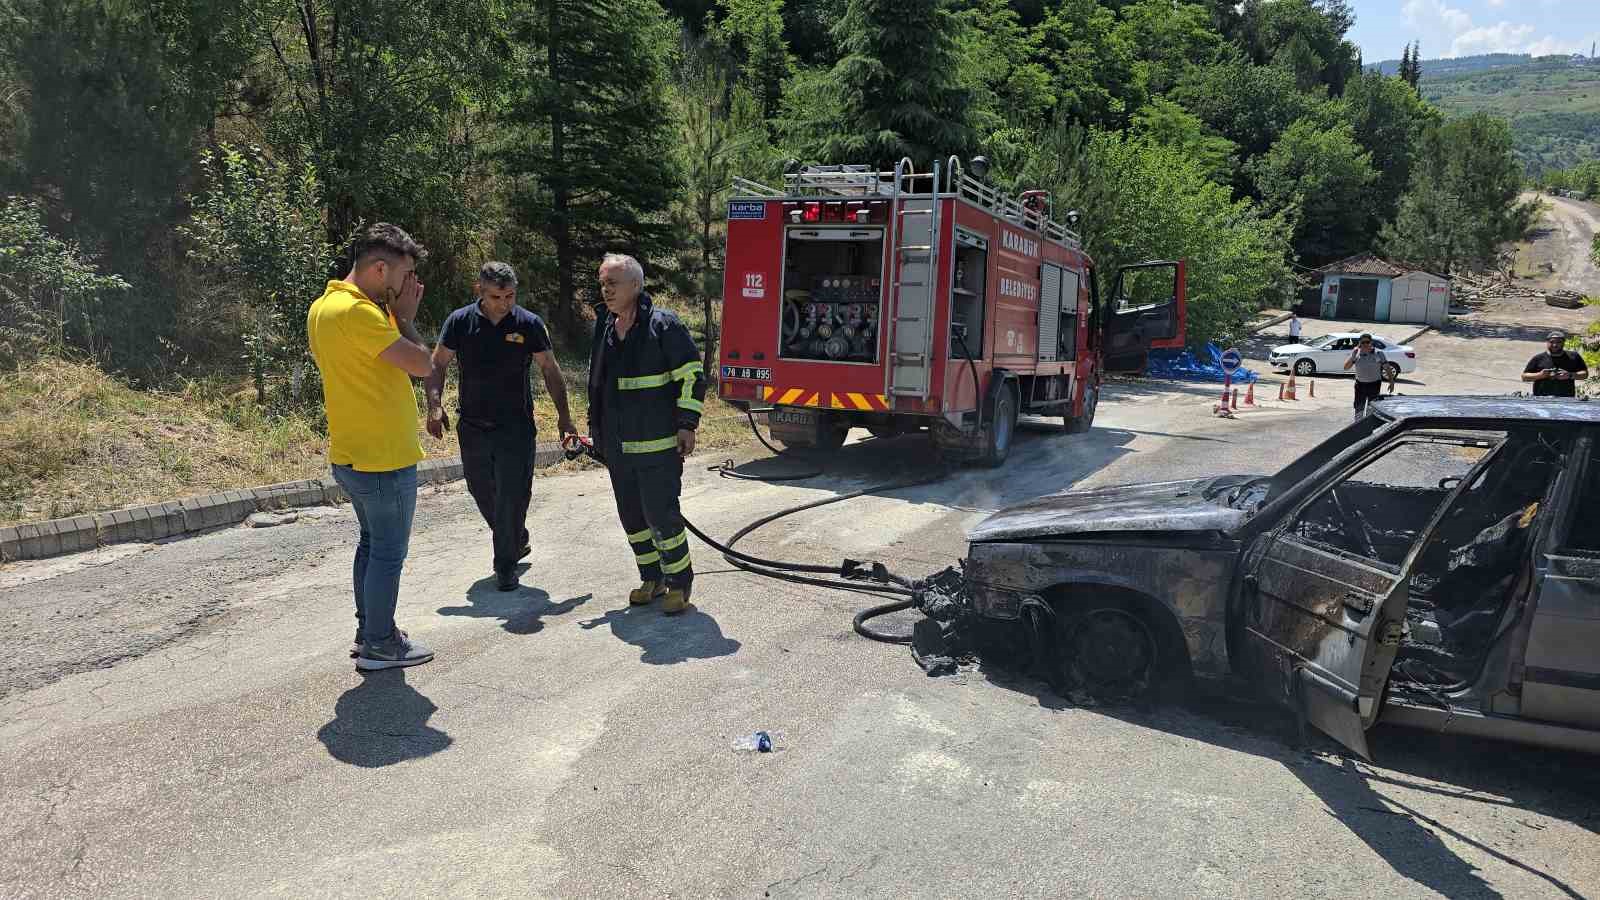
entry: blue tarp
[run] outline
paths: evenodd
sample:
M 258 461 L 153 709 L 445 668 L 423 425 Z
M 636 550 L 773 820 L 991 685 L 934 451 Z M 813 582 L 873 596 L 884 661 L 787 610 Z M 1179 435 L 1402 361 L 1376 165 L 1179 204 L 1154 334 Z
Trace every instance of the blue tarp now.
M 1213 343 L 1208 343 L 1199 355 L 1187 349 L 1177 350 L 1151 350 L 1147 373 L 1150 377 L 1189 381 L 1222 383 L 1226 377 L 1221 365 L 1222 350 Z M 1258 380 L 1258 374 L 1246 368 L 1239 368 L 1233 375 L 1233 383 L 1249 383 Z

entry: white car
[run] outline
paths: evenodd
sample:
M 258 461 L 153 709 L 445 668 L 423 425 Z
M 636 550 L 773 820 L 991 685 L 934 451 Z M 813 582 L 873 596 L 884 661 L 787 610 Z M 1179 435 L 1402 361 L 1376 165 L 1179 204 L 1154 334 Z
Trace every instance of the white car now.
M 1344 374 L 1344 365 L 1355 348 L 1361 332 L 1345 332 L 1323 335 L 1302 344 L 1289 344 L 1276 347 L 1271 350 L 1269 361 L 1274 368 L 1282 370 L 1292 369 L 1297 376 L 1306 377 L 1321 373 Z M 1385 356 L 1384 374 L 1385 380 L 1417 370 L 1417 358 L 1415 350 L 1409 346 L 1399 345 L 1378 335 L 1373 335 L 1374 347 Z

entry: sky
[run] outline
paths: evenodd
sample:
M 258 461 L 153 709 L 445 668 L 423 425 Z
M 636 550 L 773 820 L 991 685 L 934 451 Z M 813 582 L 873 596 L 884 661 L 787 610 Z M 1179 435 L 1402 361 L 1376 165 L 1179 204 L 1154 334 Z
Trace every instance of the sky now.
M 1498 52 L 1544 54 L 1581 52 L 1588 55 L 1592 42 L 1600 41 L 1600 0 L 1348 0 L 1358 19 L 1348 38 L 1361 47 L 1366 63 L 1399 58 L 1407 42 L 1420 41 L 1423 59 L 1464 56 Z

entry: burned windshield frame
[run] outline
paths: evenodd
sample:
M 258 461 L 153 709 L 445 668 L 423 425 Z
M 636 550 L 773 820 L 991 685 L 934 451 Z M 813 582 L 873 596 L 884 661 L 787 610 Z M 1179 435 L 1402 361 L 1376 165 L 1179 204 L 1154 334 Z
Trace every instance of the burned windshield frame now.
M 1270 487 L 1261 505 L 1271 502 L 1347 450 L 1370 437 L 1380 429 L 1393 424 L 1376 416 L 1368 415 L 1342 429 L 1285 467 L 1272 477 Z

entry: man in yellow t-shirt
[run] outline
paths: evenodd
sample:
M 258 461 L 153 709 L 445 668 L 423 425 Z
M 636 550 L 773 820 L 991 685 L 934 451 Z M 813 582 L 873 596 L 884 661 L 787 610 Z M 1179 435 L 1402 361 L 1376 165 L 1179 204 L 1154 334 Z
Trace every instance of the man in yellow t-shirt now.
M 333 477 L 349 496 L 361 527 L 353 574 L 357 629 L 352 654 L 360 671 L 419 665 L 432 660 L 433 652 L 396 627 L 395 618 L 401 569 L 407 554 L 417 492 L 417 464 L 423 456 L 417 432 L 417 405 L 409 377 L 424 377 L 431 371 L 431 355 L 413 323 L 424 289 L 414 271 L 427 252 L 400 227 L 380 222 L 366 229 L 352 247 L 352 267 L 345 279 L 330 281 L 324 294 L 310 306 L 307 321 L 310 349 L 322 375 Z

